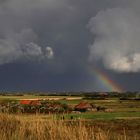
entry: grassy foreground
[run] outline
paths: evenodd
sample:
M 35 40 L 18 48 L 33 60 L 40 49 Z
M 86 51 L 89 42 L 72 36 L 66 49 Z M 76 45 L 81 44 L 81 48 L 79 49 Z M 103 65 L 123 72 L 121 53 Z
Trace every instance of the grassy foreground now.
M 99 111 L 95 112 L 91 112 L 73 113 L 74 112 L 68 113 L 58 113 L 50 115 L 49 113 L 46 114 L 42 113 L 38 114 L 34 113 L 26 114 L 28 113 L 22 113 L 18 112 L 9 114 L 9 112 L 4 113 L 0 113 L 0 140 L 140 140 L 140 102 L 135 100 L 119 100 L 119 98 L 109 98 L 100 100 L 92 99 L 83 99 L 79 98 L 80 96 L 73 99 L 67 100 L 72 97 L 58 96 L 45 96 L 26 95 L 22 96 L 0 96 L 0 104 L 12 101 L 17 102 L 23 99 L 54 99 L 56 98 L 58 102 L 67 104 L 72 107 L 81 102 L 85 102 L 92 103 L 97 106 L 108 108 L 114 110 L 111 112 Z M 62 120 L 62 115 L 66 119 Z M 70 119 L 72 115 L 73 119 Z
M 81 120 L 58 120 L 51 118 L 53 119 L 42 119 L 42 116 L 38 115 L 32 115 L 32 119 L 26 119 L 23 115 L 19 115 L 5 114 L 1 113 L 0 116 L 0 139 L 3 140 L 133 140 L 139 140 L 139 137 L 135 135 L 135 136 L 132 137 L 128 135 L 125 129 L 123 129 L 121 133 L 115 133 L 110 129 L 103 130 L 97 125 L 90 125 L 85 122 L 87 121 Z

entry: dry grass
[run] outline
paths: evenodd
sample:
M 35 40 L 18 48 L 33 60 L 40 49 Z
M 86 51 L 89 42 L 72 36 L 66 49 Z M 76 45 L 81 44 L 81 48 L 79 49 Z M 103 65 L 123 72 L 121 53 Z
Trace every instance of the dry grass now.
M 115 134 L 110 131 L 104 131 L 96 126 L 89 126 L 85 125 L 85 122 L 81 120 L 73 121 L 69 121 L 59 120 L 59 121 L 55 119 L 44 120 L 38 115 L 33 115 L 31 120 L 26 119 L 21 116 L 23 115 L 18 115 L 2 114 L 1 112 L 0 117 L 0 140 L 130 140 L 127 136 L 124 129 L 124 133 L 123 135 Z M 137 137 L 132 139 L 137 140 Z

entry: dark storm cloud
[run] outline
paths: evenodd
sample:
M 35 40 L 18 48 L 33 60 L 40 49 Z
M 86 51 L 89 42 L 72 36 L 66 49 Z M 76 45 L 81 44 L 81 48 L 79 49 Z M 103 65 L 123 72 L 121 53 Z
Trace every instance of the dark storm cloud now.
M 90 30 L 87 26 L 92 17 L 96 17 L 100 11 L 116 8 L 128 8 L 131 6 L 132 8 L 138 5 L 138 3 L 126 0 L 80 0 L 77 1 L 73 0 L 5 0 L 1 0 L 0 3 L 0 73 L 1 79 L 0 84 L 4 89 L 15 90 L 29 90 L 27 89 L 36 90 L 96 90 L 96 84 L 94 76 L 90 73 L 88 69 L 89 65 L 88 59 L 91 54 L 89 48 L 88 49 L 89 44 L 93 43 L 97 35 L 92 35 L 89 30 Z M 96 65 L 102 68 L 102 64 L 92 60 L 92 63 L 97 63 Z M 113 72 L 112 77 L 115 77 L 118 82 L 120 81 Z
M 85 1 L 81 0 L 77 2 L 73 1 L 65 0 L 39 0 L 41 1 L 35 0 L 8 0 L 6 1 L 1 1 L 0 12 L 0 20 L 1 18 L 0 27 L 1 32 L 0 34 L 1 56 L 0 54 L 1 64 L 8 63 L 12 62 L 12 57 L 14 62 L 15 61 L 21 58 L 27 58 L 23 56 L 23 52 L 24 48 L 28 48 L 30 43 L 35 44 L 35 49 L 32 44 L 33 51 L 37 51 L 35 56 L 42 53 L 42 49 L 47 45 L 53 45 L 57 50 L 57 48 L 62 51 L 59 55 L 63 54 L 66 55 L 76 51 L 75 55 L 81 49 L 86 50 L 88 39 L 88 32 L 86 28 L 86 25 L 91 16 L 95 16 L 97 12 L 104 8 L 111 7 L 118 5 L 118 2 L 111 2 L 110 0 L 100 1 L 94 0 Z M 79 45 L 84 44 L 80 41 L 84 39 L 86 41 L 84 49 Z M 9 57 L 10 51 L 13 56 Z M 84 52 L 82 50 L 80 54 Z

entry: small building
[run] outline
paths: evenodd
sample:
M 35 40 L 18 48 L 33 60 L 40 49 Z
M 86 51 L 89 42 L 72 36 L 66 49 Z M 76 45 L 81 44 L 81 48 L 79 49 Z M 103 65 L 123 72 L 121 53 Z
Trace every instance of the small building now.
M 20 100 L 19 104 L 20 102 L 20 105 L 29 105 L 31 101 L 29 100 Z
M 78 104 L 74 107 L 75 112 L 76 111 L 80 111 L 83 112 L 88 111 L 92 111 L 93 107 L 92 104 L 91 104 L 87 102 L 82 102 Z
M 20 100 L 19 104 L 20 102 L 20 105 L 30 105 L 35 106 L 40 105 L 40 101 L 36 100 Z

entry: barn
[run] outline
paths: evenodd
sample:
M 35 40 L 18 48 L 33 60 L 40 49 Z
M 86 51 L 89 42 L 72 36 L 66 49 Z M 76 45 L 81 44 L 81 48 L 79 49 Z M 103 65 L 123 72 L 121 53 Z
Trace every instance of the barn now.
M 82 102 L 78 104 L 74 107 L 75 111 L 79 111 L 83 112 L 87 111 L 91 111 L 93 108 L 92 104 L 91 104 L 87 102 Z

